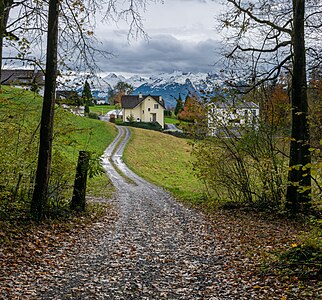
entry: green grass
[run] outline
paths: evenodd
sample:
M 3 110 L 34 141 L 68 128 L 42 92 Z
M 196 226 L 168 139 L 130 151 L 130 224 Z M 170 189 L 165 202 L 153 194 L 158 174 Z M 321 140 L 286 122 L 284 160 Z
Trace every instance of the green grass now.
M 83 150 L 90 151 L 100 156 L 106 148 L 112 141 L 116 135 L 116 128 L 110 123 L 83 117 L 77 117 L 59 108 L 56 112 L 56 128 L 55 132 L 58 137 L 57 142 L 64 150 L 65 154 L 74 159 L 75 155 L 78 156 L 78 151 Z
M 178 124 L 181 122 L 174 116 L 170 117 L 164 117 L 164 123 L 167 124 Z
M 191 147 L 186 140 L 167 135 L 159 132 L 133 128 L 131 139 L 125 150 L 124 156 L 124 160 L 131 169 L 144 178 L 158 185 L 163 187 L 169 191 L 176 197 L 182 200 L 186 200 L 195 203 L 199 202 L 203 197 L 204 191 L 202 183 L 193 175 L 191 163 L 192 159 L 191 154 Z
M 14 177 L 16 173 L 15 168 L 18 168 L 20 163 L 21 174 L 26 177 L 26 183 L 28 180 L 28 176 L 34 172 L 37 154 L 37 149 L 42 102 L 42 97 L 31 92 L 20 89 L 6 87 L 2 87 L 2 91 L 0 97 L 0 129 L 5 138 L 0 143 L 0 153 L 5 154 L 0 161 L 0 170 L 6 169 L 5 177 L 3 183 L 10 182 L 14 186 L 17 179 Z M 85 150 L 89 151 L 97 158 L 102 155 L 109 143 L 113 140 L 117 133 L 116 127 L 109 123 L 87 118 L 76 116 L 60 107 L 55 107 L 55 114 L 54 132 L 53 149 L 53 166 L 58 169 L 54 172 L 59 179 L 61 171 L 62 177 L 66 175 L 70 178 L 74 178 L 79 150 Z M 108 178 L 104 175 L 88 180 L 88 194 L 103 197 L 110 195 L 113 190 Z M 8 163 L 9 159 L 18 166 Z M 73 180 L 68 179 L 71 186 Z M 5 135 L 10 135 L 10 138 Z
M 91 112 L 95 113 L 99 115 L 104 115 L 108 112 L 112 110 L 116 109 L 116 105 L 94 105 L 96 106 L 91 106 L 89 107 L 90 111 Z

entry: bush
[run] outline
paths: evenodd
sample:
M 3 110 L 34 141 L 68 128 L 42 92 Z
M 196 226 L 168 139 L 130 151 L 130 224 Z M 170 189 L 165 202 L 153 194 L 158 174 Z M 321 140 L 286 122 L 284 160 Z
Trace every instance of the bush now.
M 87 118 L 95 119 L 99 119 L 99 115 L 98 114 L 93 112 L 89 112 L 87 116 L 89 117 Z
M 276 138 L 275 134 L 270 127 L 264 125 L 257 128 L 244 128 L 242 133 L 237 135 L 225 136 L 209 137 L 201 141 L 195 142 L 193 153 L 197 160 L 194 164 L 194 169 L 198 177 L 202 179 L 207 189 L 209 197 L 216 199 L 221 202 L 233 202 L 244 205 L 256 207 L 262 209 L 280 208 L 284 203 L 284 193 L 287 182 L 286 161 L 286 157 L 283 155 L 286 145 L 281 138 Z
M 128 126 L 145 129 L 158 131 L 162 131 L 163 130 L 161 125 L 157 122 L 124 122 L 120 125 Z

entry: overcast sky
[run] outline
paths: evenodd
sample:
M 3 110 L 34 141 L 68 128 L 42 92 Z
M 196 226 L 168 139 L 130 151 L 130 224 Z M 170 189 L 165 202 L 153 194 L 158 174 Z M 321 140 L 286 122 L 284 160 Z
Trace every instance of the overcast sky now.
M 148 41 L 142 38 L 128 40 L 128 25 L 124 22 L 119 22 L 117 26 L 113 23 L 99 25 L 97 32 L 99 39 L 103 44 L 103 48 L 114 53 L 116 56 L 108 60 L 100 61 L 99 64 L 104 72 L 112 72 L 128 76 L 134 74 L 145 76 L 154 75 L 164 72 L 172 72 L 176 70 L 187 72 L 210 72 L 216 69 L 214 65 L 219 59 L 218 52 L 220 41 L 220 37 L 216 29 L 217 25 L 216 17 L 222 8 L 217 0 L 213 1 L 207 0 L 164 0 L 164 3 L 149 3 L 145 11 L 142 15 L 144 19 L 144 28 L 149 37 Z

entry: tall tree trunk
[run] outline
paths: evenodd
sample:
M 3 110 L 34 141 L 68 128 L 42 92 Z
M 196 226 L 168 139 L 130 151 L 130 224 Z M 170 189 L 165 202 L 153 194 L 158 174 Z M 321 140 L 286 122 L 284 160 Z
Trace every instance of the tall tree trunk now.
M 48 195 L 48 187 L 50 172 L 52 152 L 53 127 L 54 119 L 54 113 L 55 95 L 57 72 L 57 54 L 58 32 L 59 4 L 59 0 L 49 0 L 48 25 L 46 66 L 45 87 L 44 98 L 41 120 L 39 152 L 35 184 L 30 212 L 34 219 L 39 222 L 44 218 Z
M 290 150 L 290 159 L 289 164 L 290 170 L 288 175 L 287 200 L 286 207 L 293 213 L 297 213 L 301 211 L 307 211 L 310 206 L 311 198 L 311 183 L 310 168 L 305 168 L 311 161 L 311 157 L 309 149 L 310 145 L 310 139 L 308 119 L 308 106 L 306 68 L 306 62 L 304 28 L 305 0 L 293 0 L 293 41 L 294 53 L 293 70 L 291 96 L 292 100 L 292 126 Z
M 0 0 L 0 87 L 1 85 L 2 63 L 3 51 L 3 42 L 5 33 L 10 10 L 13 3 L 13 0 Z

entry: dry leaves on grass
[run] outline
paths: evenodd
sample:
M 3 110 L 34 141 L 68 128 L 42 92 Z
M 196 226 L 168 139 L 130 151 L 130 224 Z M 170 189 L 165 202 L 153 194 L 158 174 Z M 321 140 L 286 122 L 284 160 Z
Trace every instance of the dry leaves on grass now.
M 266 219 L 254 212 L 230 211 L 220 210 L 211 213 L 209 217 L 212 219 L 216 238 L 221 245 L 219 248 L 223 255 L 228 252 L 230 259 L 226 262 L 225 269 L 228 272 L 221 275 L 227 277 L 227 280 L 232 280 L 239 284 L 243 285 L 251 291 L 253 289 L 261 292 L 257 294 L 267 295 L 263 299 L 292 299 L 296 300 L 301 299 L 321 299 L 322 295 L 322 283 L 314 278 L 305 281 L 295 276 L 289 276 L 279 270 L 280 265 L 272 264 L 283 251 L 292 247 L 292 244 L 297 243 L 300 232 L 305 232 L 305 228 L 291 221 L 280 219 Z

